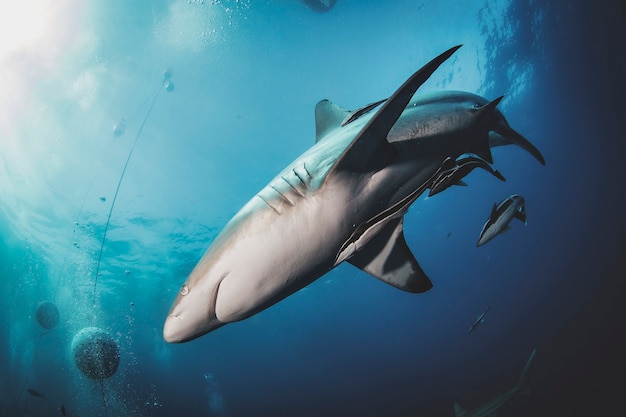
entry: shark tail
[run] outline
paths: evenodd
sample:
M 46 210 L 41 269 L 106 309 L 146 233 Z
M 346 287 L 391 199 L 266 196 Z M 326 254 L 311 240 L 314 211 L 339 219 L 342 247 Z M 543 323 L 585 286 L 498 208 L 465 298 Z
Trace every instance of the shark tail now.
M 461 406 L 458 402 L 455 401 L 454 404 L 454 409 L 455 417 L 461 417 L 467 413 L 467 410 Z
M 491 147 L 512 144 L 516 144 L 528 152 L 534 157 L 543 165 L 545 165 L 545 159 L 539 150 L 529 141 L 523 136 L 510 127 L 504 120 L 503 123 L 497 128 L 490 132 L 489 139 L 489 143 Z
M 526 364 L 514 389 L 519 392 L 519 390 L 523 392 L 526 388 L 528 378 L 528 374 L 536 353 L 536 348 L 534 348 L 531 353 Z

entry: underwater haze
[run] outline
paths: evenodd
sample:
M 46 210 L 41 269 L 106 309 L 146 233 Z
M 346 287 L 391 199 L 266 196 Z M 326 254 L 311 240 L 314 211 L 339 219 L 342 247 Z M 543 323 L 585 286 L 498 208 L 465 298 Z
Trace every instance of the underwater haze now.
M 530 395 L 517 395 L 500 409 L 500 416 L 607 415 L 621 405 L 626 367 L 626 223 L 625 126 L 626 14 L 622 1 L 473 0 L 469 1 L 360 0 L 314 1 L 286 0 L 174 0 L 150 1 L 14 0 L 0 15 L 0 231 L 0 412 L 2 416 L 215 416 L 224 417 L 455 416 L 455 401 L 469 411 L 513 389 L 533 349 L 537 349 L 526 383 Z M 235 213 L 286 166 L 315 143 L 314 105 L 324 98 L 352 110 L 389 96 L 414 72 L 445 49 L 463 44 L 417 91 L 462 90 L 492 99 L 505 95 L 498 106 L 512 127 L 542 151 L 545 167 L 517 145 L 493 148 L 494 167 L 507 179 L 502 182 L 480 169 L 463 178 L 469 186 L 453 186 L 436 196 L 418 198 L 403 219 L 406 241 L 434 287 L 421 295 L 400 291 L 345 262 L 308 286 L 258 314 L 183 344 L 169 344 L 163 340 L 163 325 L 176 295 L 201 256 Z M 514 193 L 524 196 L 527 224 L 513 218 L 508 229 L 481 247 L 475 246 L 494 205 Z M 116 363 L 107 363 L 106 374 L 82 367 L 76 346 L 90 347 L 78 338 L 92 326 L 109 335 L 95 343 Z

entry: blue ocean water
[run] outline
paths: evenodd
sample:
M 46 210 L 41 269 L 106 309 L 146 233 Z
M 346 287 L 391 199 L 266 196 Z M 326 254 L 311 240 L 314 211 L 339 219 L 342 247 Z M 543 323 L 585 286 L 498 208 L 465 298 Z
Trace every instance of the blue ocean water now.
M 624 356 L 626 230 L 623 161 L 625 153 L 623 129 L 626 53 L 622 23 L 626 16 L 621 2 L 473 1 L 338 0 L 332 9 L 319 14 L 299 0 L 42 1 L 15 5 L 1 19 L 0 68 L 5 87 L 0 98 L 0 407 L 4 416 L 63 415 L 112 416 L 454 416 L 454 400 L 470 410 L 513 388 L 532 349 L 538 349 L 528 380 L 531 396 L 520 396 L 502 409 L 502 416 L 606 414 L 616 406 L 623 389 Z M 404 218 L 406 240 L 435 287 L 424 294 L 406 294 L 344 263 L 312 284 L 261 313 L 185 344 L 169 345 L 162 338 L 162 325 L 181 284 L 227 221 L 278 172 L 315 142 L 314 105 L 324 97 L 352 110 L 390 95 L 407 77 L 433 57 L 457 43 L 464 45 L 419 91 L 464 90 L 492 99 L 504 95 L 499 107 L 511 125 L 539 148 L 547 160 L 544 167 L 517 146 L 494 148 L 494 164 L 508 180 L 504 183 L 477 169 L 465 179 L 469 187 L 453 187 L 432 198 L 419 197 Z M 114 375 L 100 382 L 84 376 L 75 364 L 70 345 L 77 332 L 91 325 L 106 330 L 120 347 L 120 365 Z M 514 193 L 525 196 L 528 224 L 513 220 L 511 229 L 480 248 L 474 245 L 493 204 Z M 59 309 L 59 325 L 46 331 L 36 322 L 36 306 L 48 299 Z M 468 335 L 468 327 L 489 306 L 484 322 Z

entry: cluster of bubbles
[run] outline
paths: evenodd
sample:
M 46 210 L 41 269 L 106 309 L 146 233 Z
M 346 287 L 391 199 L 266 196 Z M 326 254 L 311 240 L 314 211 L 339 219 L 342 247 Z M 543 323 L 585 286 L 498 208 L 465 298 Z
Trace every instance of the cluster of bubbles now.
M 219 385 L 217 380 L 215 376 L 212 372 L 209 372 L 205 374 L 204 373 L 203 378 L 206 382 L 206 387 L 207 403 L 209 411 L 211 415 L 223 415 L 225 410 L 224 399 L 219 389 Z
M 171 79 L 173 74 L 172 69 L 167 68 L 163 71 L 162 78 L 162 85 L 164 89 L 168 92 L 172 92 L 175 86 Z M 115 138 L 121 137 L 125 132 L 129 122 L 123 118 L 113 125 L 112 132 Z M 103 197 L 99 198 L 103 202 L 107 200 Z
M 93 379 L 100 380 L 106 379 L 112 376 L 116 371 L 119 365 L 120 357 L 119 347 L 113 338 L 105 331 L 96 327 L 86 327 L 79 331 L 74 337 L 71 344 L 72 354 L 76 365 L 79 370 L 88 377 Z
M 59 319 L 59 311 L 57 307 L 53 302 L 49 301 L 43 301 L 38 304 L 35 315 L 37 321 L 42 328 L 48 330 L 52 329 L 58 325 Z
M 165 69 L 163 73 L 163 87 L 164 87 L 166 91 L 170 92 L 174 90 L 174 85 L 172 81 L 171 82 L 171 78 L 173 74 L 171 70 L 169 69 Z
M 119 366 L 120 354 L 119 347 L 113 338 L 105 331 L 95 327 L 82 328 L 74 337 L 71 346 L 73 356 L 76 365 L 81 372 L 90 378 L 100 380 L 108 378 L 114 374 Z M 36 320 L 43 329 L 50 330 L 54 328 L 58 325 L 60 316 L 57 306 L 51 301 L 43 301 L 38 304 L 35 314 Z
M 114 124 L 113 129 L 113 134 L 116 138 L 121 136 L 125 131 L 127 126 L 127 122 L 126 120 L 122 118 L 118 123 Z

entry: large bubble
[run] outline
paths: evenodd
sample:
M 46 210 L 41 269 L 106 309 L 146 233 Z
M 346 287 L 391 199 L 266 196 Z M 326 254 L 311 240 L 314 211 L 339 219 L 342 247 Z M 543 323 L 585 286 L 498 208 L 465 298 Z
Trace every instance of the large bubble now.
M 53 329 L 58 324 L 59 320 L 59 313 L 58 309 L 54 303 L 50 301 L 41 301 L 36 310 L 36 319 L 41 327 L 45 329 Z
M 116 371 L 119 365 L 120 356 L 119 347 L 111 336 L 105 331 L 95 327 L 88 327 L 81 330 L 74 336 L 71 346 L 74 359 L 76 365 L 81 372 L 90 378 L 100 380 L 111 377 Z
M 114 125 L 112 130 L 113 132 L 114 137 L 119 137 L 124 134 L 125 131 L 127 126 L 127 122 L 125 119 L 121 119 L 120 121 L 115 124 Z

